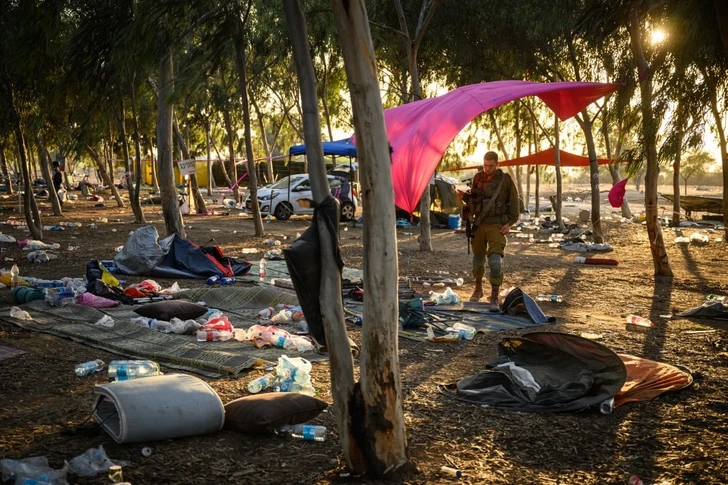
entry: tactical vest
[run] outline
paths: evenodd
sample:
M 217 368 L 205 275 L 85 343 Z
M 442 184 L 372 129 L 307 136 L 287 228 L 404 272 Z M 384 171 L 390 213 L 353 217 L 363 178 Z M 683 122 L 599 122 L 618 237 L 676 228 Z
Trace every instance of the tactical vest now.
M 489 201 L 503 177 L 510 177 L 500 169 L 497 169 L 493 177 L 488 181 L 484 172 L 478 172 L 473 179 L 468 204 L 469 213 L 473 219 L 477 219 L 482 210 Z M 499 224 L 503 223 L 503 215 L 507 216 L 509 212 L 508 206 L 510 185 L 507 179 L 503 184 L 495 202 L 489 209 L 483 219 L 483 223 L 488 224 Z

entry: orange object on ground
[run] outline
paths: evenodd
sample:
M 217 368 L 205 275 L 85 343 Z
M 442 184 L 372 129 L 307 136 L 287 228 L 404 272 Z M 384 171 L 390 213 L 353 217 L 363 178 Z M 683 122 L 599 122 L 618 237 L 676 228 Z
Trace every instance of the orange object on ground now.
M 618 354 L 627 368 L 627 379 L 621 389 L 615 396 L 615 406 L 617 407 L 629 402 L 648 401 L 666 392 L 679 390 L 690 386 L 694 380 L 690 374 L 671 365 L 626 354 Z

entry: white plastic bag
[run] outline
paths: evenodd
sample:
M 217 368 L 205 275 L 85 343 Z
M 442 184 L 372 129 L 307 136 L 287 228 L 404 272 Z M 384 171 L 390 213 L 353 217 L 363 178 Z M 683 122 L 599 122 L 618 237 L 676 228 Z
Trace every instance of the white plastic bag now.
M 99 448 L 91 448 L 82 454 L 72 459 L 70 463 L 70 468 L 72 472 L 82 477 L 95 477 L 99 472 L 106 473 L 111 466 L 126 466 L 129 462 L 118 460 L 113 461 L 109 459 L 104 450 L 103 445 L 99 445 Z
M 441 305 L 450 304 L 454 304 L 460 302 L 459 297 L 452 289 L 448 287 L 443 293 L 430 292 L 430 300 L 436 303 Z
M 115 326 L 115 322 L 112 317 L 108 315 L 104 315 L 102 318 L 95 322 L 96 325 L 98 325 L 109 328 L 113 328 Z

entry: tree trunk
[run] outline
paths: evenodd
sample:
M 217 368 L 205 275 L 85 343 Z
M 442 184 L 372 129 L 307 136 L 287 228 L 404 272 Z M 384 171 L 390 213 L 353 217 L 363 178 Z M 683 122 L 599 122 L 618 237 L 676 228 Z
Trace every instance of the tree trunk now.
M 54 216 L 63 216 L 62 208 L 53 181 L 53 176 L 48 158 L 48 156 L 42 135 L 38 135 L 36 139 L 38 150 L 40 164 L 43 176 L 47 181 L 47 190 L 51 204 Z
M 134 174 L 132 165 L 127 134 L 126 130 L 125 109 L 123 98 L 121 98 L 121 110 L 119 119 L 120 125 L 120 135 L 122 139 L 122 146 L 124 161 L 126 172 L 127 187 L 130 203 L 135 219 L 136 224 L 142 222 L 144 218 L 141 206 L 139 203 L 138 186 L 132 178 Z M 137 147 L 137 156 L 138 154 L 138 145 Z
M 657 189 L 659 170 L 656 143 L 657 122 L 654 118 L 652 103 L 652 77 L 649 72 L 642 45 L 642 34 L 641 23 L 633 9 L 629 25 L 630 45 L 639 75 L 641 100 L 643 135 L 646 150 L 647 164 L 645 175 L 645 204 L 646 222 L 650 246 L 656 275 L 669 276 L 673 275 L 666 250 L 662 233 L 658 220 Z
M 554 155 L 556 182 L 556 193 L 554 207 L 555 217 L 561 231 L 565 230 L 562 214 L 562 199 L 563 195 L 562 190 L 562 175 L 560 163 L 560 126 L 558 116 L 554 115 L 554 129 L 555 133 L 554 140 Z
M 705 76 L 709 86 L 709 94 L 711 111 L 715 120 L 720 148 L 722 167 L 723 195 L 723 222 L 725 229 L 724 242 L 728 242 L 728 141 L 726 137 L 725 127 L 723 125 L 723 118 L 724 110 L 719 109 L 715 79 L 709 76 Z M 725 6 L 724 13 L 728 13 L 728 7 Z
M 156 194 L 160 193 L 159 181 L 158 172 L 158 160 L 155 159 L 154 155 L 155 151 L 153 142 L 151 141 L 154 139 L 151 135 L 149 138 L 150 160 L 150 168 L 152 183 L 152 185 Z
M 388 144 L 380 142 L 387 139 L 375 58 L 364 0 L 332 0 L 331 4 L 345 63 L 362 174 L 364 214 L 377 214 L 367 220 L 363 235 L 364 297 L 361 362 L 361 379 L 352 401 L 357 412 L 352 412 L 352 433 L 364 455 L 369 474 L 394 480 L 403 480 L 414 470 L 408 456 L 402 403 L 401 382 L 398 355 L 398 259 L 394 207 L 394 198 Z
M 86 146 L 87 150 L 92 159 L 95 161 L 100 177 L 101 181 L 105 184 L 109 185 L 113 196 L 116 200 L 119 207 L 124 207 L 123 201 L 116 187 L 111 180 L 106 168 L 101 154 L 103 151 L 98 152 L 89 145 Z
M 540 212 L 540 166 L 536 164 L 535 173 L 535 195 L 534 193 L 535 201 L 535 216 L 539 218 Z
M 253 211 L 253 219 L 255 230 L 255 234 L 259 237 L 265 235 L 261 217 L 257 194 L 257 176 L 254 155 L 252 145 L 251 126 L 247 87 L 246 59 L 244 33 L 244 26 L 241 18 L 236 18 L 236 29 L 234 43 L 236 54 L 235 58 L 238 71 L 238 85 L 242 102 L 244 129 L 248 176 L 249 190 L 249 194 Z
M 397 11 L 399 26 L 404 38 L 408 61 L 408 70 L 411 80 L 412 96 L 404 102 L 414 102 L 422 99 L 420 81 L 417 61 L 419 46 L 432 14 L 440 0 L 432 1 L 428 15 L 428 2 L 423 2 L 414 39 L 410 36 L 404 12 L 400 0 L 395 0 L 394 4 Z M 420 250 L 432 252 L 431 233 L 431 223 L 430 210 L 431 204 L 430 185 L 428 183 L 420 200 L 420 235 L 418 239 Z
M 229 158 L 231 165 L 231 173 L 229 173 L 224 161 L 221 161 L 222 169 L 225 180 L 229 188 L 232 188 L 233 184 L 237 181 L 237 172 L 235 166 L 235 158 L 234 137 L 231 116 L 228 108 L 226 107 L 223 111 L 223 118 L 225 126 L 227 142 L 228 142 Z
M 14 195 L 14 191 L 12 182 L 7 166 L 7 161 L 5 156 L 4 147 L 4 143 L 0 143 L 0 170 L 2 170 L 2 174 L 6 182 L 6 191 L 7 195 Z
M 194 173 L 189 175 L 189 179 L 192 195 L 197 214 L 203 214 L 207 212 L 206 203 L 200 192 L 196 173 Z M 188 160 L 192 158 L 188 150 L 187 145 L 179 129 L 178 122 L 175 115 L 173 113 L 173 129 L 184 160 Z
M 213 195 L 212 181 L 213 177 L 211 155 L 210 124 L 208 120 L 205 127 L 206 129 L 206 142 L 207 164 L 207 193 L 209 197 Z
M 19 156 L 19 161 L 24 188 L 23 195 L 23 210 L 27 225 L 32 238 L 36 240 L 42 240 L 43 238 L 41 218 L 33 192 L 27 154 L 23 132 L 19 117 L 15 111 L 15 107 L 11 105 L 11 115 L 13 119 L 13 125 Z
M 261 112 L 254 97 L 250 97 L 250 102 L 256 114 L 256 117 L 258 121 L 261 134 L 260 138 L 263 145 L 264 152 L 266 153 L 267 161 L 266 165 L 267 169 L 267 176 L 269 184 L 273 183 L 273 173 L 272 154 L 272 150 L 269 146 L 267 137 L 267 133 Z
M 158 104 L 157 131 L 158 162 L 160 191 L 162 202 L 162 209 L 167 235 L 177 234 L 185 239 L 184 223 L 179 208 L 178 198 L 175 185 L 173 165 L 173 117 L 174 107 L 169 100 L 174 87 L 173 73 L 174 73 L 172 48 L 168 47 L 160 60 Z
M 349 340 L 344 322 L 343 305 L 341 297 L 341 273 L 337 265 L 334 247 L 330 247 L 331 236 L 326 225 L 320 224 L 319 228 L 322 245 L 320 257 L 322 268 L 320 292 L 320 303 L 328 351 L 331 361 L 330 367 L 333 397 L 340 439 L 346 464 L 353 471 L 360 473 L 367 471 L 366 463 L 356 441 L 352 435 L 352 426 L 350 408 L 354 390 L 354 372 Z M 321 139 L 315 83 L 315 74 L 310 56 L 305 21 L 305 17 L 298 1 L 282 0 L 293 47 L 293 54 L 301 93 L 303 108 L 304 141 L 310 158 L 309 172 L 314 199 L 318 203 L 330 195 Z
M 604 242 L 603 232 L 601 224 L 600 203 L 600 193 L 599 166 L 592 129 L 593 123 L 586 109 L 582 110 L 582 118 L 576 117 L 584 134 L 588 152 L 590 171 L 591 201 L 591 218 L 594 241 L 599 244 Z
M 147 224 L 140 201 L 140 194 L 142 181 L 141 140 L 139 126 L 139 122 L 136 99 L 133 80 L 130 84 L 131 89 L 132 117 L 134 124 L 134 134 L 135 162 L 131 172 L 134 177 L 134 182 L 135 188 L 130 200 L 130 204 L 135 217 L 135 222 L 139 224 Z M 130 186 L 131 184 L 131 176 L 130 178 Z

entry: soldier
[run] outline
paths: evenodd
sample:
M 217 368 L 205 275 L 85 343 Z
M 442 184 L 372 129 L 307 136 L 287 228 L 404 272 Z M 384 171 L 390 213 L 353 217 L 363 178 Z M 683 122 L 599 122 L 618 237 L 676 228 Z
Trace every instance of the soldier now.
M 516 186 L 508 174 L 497 168 L 498 156 L 496 152 L 490 151 L 484 155 L 483 170 L 476 174 L 472 181 L 471 190 L 463 196 L 463 218 L 470 227 L 467 235 L 471 240 L 473 255 L 473 276 L 475 280 L 475 289 L 469 301 L 477 302 L 484 296 L 482 282 L 485 272 L 485 262 L 487 257 L 489 269 L 489 280 L 491 287 L 489 302 L 491 311 L 499 311 L 498 298 L 499 288 L 503 281 L 503 259 L 505 255 L 506 237 L 510 230 L 511 225 L 517 222 L 519 215 L 519 200 Z

